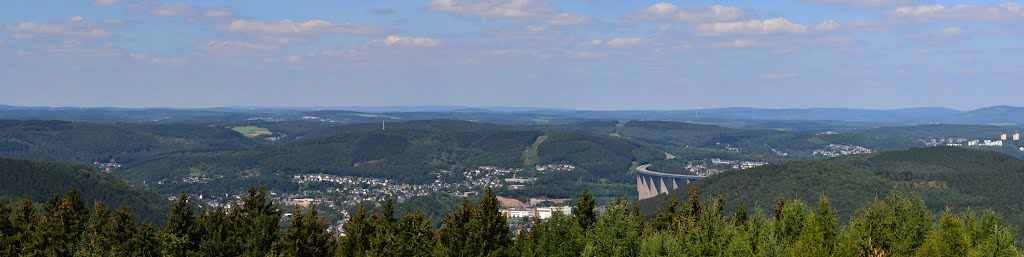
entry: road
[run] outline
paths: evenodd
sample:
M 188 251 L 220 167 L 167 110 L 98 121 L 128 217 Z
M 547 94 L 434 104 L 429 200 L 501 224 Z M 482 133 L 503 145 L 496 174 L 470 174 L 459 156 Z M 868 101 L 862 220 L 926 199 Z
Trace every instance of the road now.
M 647 175 L 662 177 L 676 178 L 699 179 L 705 178 L 704 176 L 692 175 L 673 174 L 657 172 L 648 170 L 648 168 L 652 164 L 645 164 L 637 167 L 636 169 L 639 173 Z

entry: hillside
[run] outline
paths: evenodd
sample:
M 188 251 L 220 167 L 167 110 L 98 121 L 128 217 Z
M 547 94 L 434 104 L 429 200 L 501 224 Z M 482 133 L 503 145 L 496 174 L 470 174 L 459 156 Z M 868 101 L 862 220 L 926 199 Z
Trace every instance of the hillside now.
M 677 164 L 688 161 L 715 158 L 780 162 L 796 160 L 806 160 L 824 158 L 813 153 L 817 150 L 824 150 L 833 145 L 861 146 L 876 150 L 893 150 L 925 145 L 909 137 L 854 132 L 830 133 L 816 133 L 758 129 L 740 129 L 697 123 L 662 121 L 630 121 L 621 123 L 613 122 L 591 122 L 563 125 L 556 127 L 576 131 L 582 131 L 594 134 L 603 134 L 616 136 L 661 150 L 677 157 L 673 162 Z
M 379 123 L 349 125 L 334 128 L 287 143 L 267 145 L 251 148 L 214 149 L 174 152 L 156 155 L 127 164 L 119 175 L 136 182 L 148 181 L 153 189 L 164 193 L 177 191 L 219 193 L 234 192 L 251 183 L 262 183 L 273 189 L 295 190 L 291 175 L 319 173 L 343 176 L 353 176 L 391 179 L 401 183 L 426 184 L 434 181 L 441 170 L 461 171 L 467 168 L 490 166 L 513 168 L 525 167 L 524 152 L 535 147 L 536 156 L 531 157 L 536 164 L 564 163 L 578 166 L 582 170 L 571 174 L 570 181 L 607 179 L 624 185 L 630 181 L 629 168 L 633 161 L 649 161 L 657 157 L 657 152 L 616 137 L 568 132 L 555 132 L 547 133 L 534 129 L 450 120 L 431 120 L 427 121 L 388 122 L 384 131 Z M 203 183 L 180 183 L 176 182 L 154 185 L 153 182 L 180 180 L 187 177 L 199 178 Z M 534 141 L 543 135 L 547 136 L 543 143 L 534 146 Z M 220 186 L 212 188 L 202 184 L 214 181 Z
M 1016 126 L 1024 126 L 1024 107 L 1002 106 L 994 106 L 961 113 L 952 117 L 948 120 L 950 123 L 969 124 L 1011 125 Z
M 57 162 L 34 161 L 0 158 L 0 198 L 9 201 L 16 201 L 26 197 L 37 203 L 45 203 L 56 193 L 64 194 L 71 188 L 77 188 L 87 208 L 91 207 L 93 202 L 100 201 L 113 208 L 124 206 L 131 207 L 140 218 L 155 221 L 163 221 L 169 202 L 152 192 L 138 190 L 133 188 L 123 181 L 111 175 L 102 173 L 88 166 Z
M 1024 160 L 999 153 L 952 147 L 933 147 L 851 156 L 815 161 L 802 161 L 758 167 L 753 169 L 732 171 L 713 176 L 671 193 L 641 202 L 645 210 L 652 210 L 654 206 L 672 197 L 684 199 L 689 187 L 700 187 L 704 195 L 724 195 L 733 201 L 729 206 L 735 206 L 740 202 L 763 209 L 771 209 L 777 197 L 798 198 L 813 201 L 822 195 L 827 196 L 842 217 L 850 217 L 864 200 L 883 198 L 892 191 L 922 195 L 929 209 L 938 210 L 948 207 L 958 210 L 967 209 L 992 209 L 1004 213 L 1007 219 L 1018 226 L 1024 223 L 1024 190 L 1020 186 L 1024 181 Z
M 0 120 L 0 156 L 24 159 L 64 161 L 81 163 L 104 162 L 113 159 L 117 162 L 124 163 L 146 156 L 163 153 L 184 150 L 196 150 L 218 148 L 234 148 L 251 146 L 257 143 L 227 128 L 201 125 L 181 124 L 101 124 L 55 121 L 31 121 Z
M 1024 131 L 1024 129 L 1008 126 L 974 125 L 936 124 L 934 125 L 927 125 L 896 127 L 883 127 L 858 131 L 859 133 L 877 136 L 895 136 L 917 138 L 932 138 L 959 137 L 973 139 L 984 138 L 997 139 L 1000 134 L 1011 134 L 1017 132 Z

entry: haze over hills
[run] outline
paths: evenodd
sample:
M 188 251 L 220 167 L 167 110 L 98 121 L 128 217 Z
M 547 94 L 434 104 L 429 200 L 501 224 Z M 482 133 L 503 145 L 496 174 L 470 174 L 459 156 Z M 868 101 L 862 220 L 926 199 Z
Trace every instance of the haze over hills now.
M 738 126 L 770 122 L 781 123 L 789 121 L 809 121 L 828 122 L 837 127 L 864 128 L 886 126 L 942 123 L 1015 126 L 1024 126 L 1024 107 L 997 106 L 966 111 L 935 107 L 882 110 L 839 108 L 775 109 L 751 108 L 724 108 L 681 110 L 609 110 L 605 111 L 512 107 L 417 106 L 369 107 L 228 107 L 193 109 L 183 108 L 88 108 L 66 107 L 28 107 L 0 106 L 0 119 L 31 119 L 76 121 L 100 123 L 131 122 L 160 122 L 221 123 L 234 120 L 250 119 L 280 121 L 295 120 L 314 117 L 340 123 L 354 123 L 387 120 L 398 120 L 453 119 L 508 124 L 562 124 L 590 120 L 663 120 L 686 121 Z

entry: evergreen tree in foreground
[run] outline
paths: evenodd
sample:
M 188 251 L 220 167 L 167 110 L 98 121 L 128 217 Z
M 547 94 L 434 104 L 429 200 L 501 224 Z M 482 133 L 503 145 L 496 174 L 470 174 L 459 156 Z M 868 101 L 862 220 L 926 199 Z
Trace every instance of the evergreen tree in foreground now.
M 694 188 L 685 204 L 668 201 L 650 221 L 645 220 L 634 205 L 621 199 L 605 203 L 600 213 L 590 192 L 582 192 L 571 217 L 555 212 L 550 219 L 532 221 L 532 225 L 514 240 L 495 196 L 489 189 L 474 203 L 467 199 L 457 210 L 446 215 L 439 229 L 420 212 L 405 213 L 399 220 L 394 216 L 394 201 L 388 200 L 377 210 L 358 209 L 344 225 L 345 235 L 331 234 L 315 208 L 295 208 L 291 219 L 282 221 L 279 206 L 268 199 L 264 188 L 250 187 L 247 195 L 231 208 L 212 208 L 197 212 L 184 194 L 173 203 L 166 222 L 159 227 L 137 220 L 133 212 L 124 206 L 113 211 L 100 202 L 87 209 L 75 189 L 63 195 L 57 194 L 39 208 L 29 200 L 0 206 L 0 256 L 293 256 L 297 257 L 314 256 L 1021 256 L 1013 229 L 996 212 L 953 211 L 948 209 L 937 216 L 928 210 L 920 197 L 896 194 L 868 203 L 845 224 L 839 222 L 827 198 L 821 197 L 813 208 L 799 200 L 780 199 L 770 213 L 740 208 L 729 214 L 725 209 L 725 198 L 719 195 L 703 202 L 699 190 Z

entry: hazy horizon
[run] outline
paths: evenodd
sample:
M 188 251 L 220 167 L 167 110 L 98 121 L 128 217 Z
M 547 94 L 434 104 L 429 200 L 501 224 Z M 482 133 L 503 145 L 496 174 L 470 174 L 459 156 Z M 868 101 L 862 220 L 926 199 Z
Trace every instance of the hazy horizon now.
M 1024 108 L 1020 106 L 1008 105 L 995 105 L 969 109 L 963 109 L 939 106 L 925 106 L 892 108 L 833 107 L 826 106 L 810 107 L 781 107 L 777 108 L 745 106 L 730 106 L 677 109 L 644 109 L 640 108 L 628 109 L 589 109 L 534 106 L 474 106 L 452 105 L 352 105 L 322 106 L 289 106 L 285 105 L 279 106 L 237 105 L 211 106 L 182 107 L 178 106 L 139 106 L 135 107 L 115 106 L 77 106 L 67 105 L 61 106 L 31 105 L 13 105 L 0 103 L 0 106 L 7 106 L 17 108 L 65 108 L 98 109 L 108 108 L 115 109 L 171 109 L 194 110 L 228 108 L 229 109 L 244 109 L 249 108 L 270 110 L 274 109 L 285 110 L 289 109 L 304 110 L 346 110 L 373 109 L 413 109 L 420 108 L 428 110 L 446 110 L 479 109 L 501 112 L 528 111 L 553 110 L 578 111 L 685 111 L 719 109 L 740 109 L 744 108 L 769 110 L 826 109 L 871 110 L 885 111 L 890 110 L 923 109 L 946 109 L 963 112 L 994 107 L 1001 107 Z
M 1024 76 L 1023 56 L 1024 12 L 1017 1 L 829 0 L 701 2 L 667 1 L 431 0 L 391 2 L 308 1 L 297 3 L 256 1 L 41 0 L 0 2 L 0 104 L 19 106 L 150 107 L 200 108 L 226 106 L 528 106 L 589 110 L 676 110 L 747 106 L 758 108 L 834 108 L 889 109 L 937 106 L 962 110 L 1020 103 L 1019 82 Z

